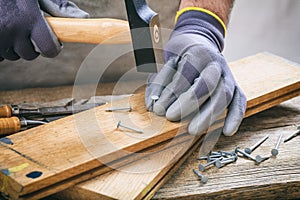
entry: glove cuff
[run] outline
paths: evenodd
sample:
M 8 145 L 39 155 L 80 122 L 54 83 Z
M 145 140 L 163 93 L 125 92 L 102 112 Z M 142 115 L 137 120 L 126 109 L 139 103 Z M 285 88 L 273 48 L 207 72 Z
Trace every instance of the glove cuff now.
M 175 24 L 176 24 L 180 16 L 184 13 L 190 11 L 196 11 L 205 13 L 211 16 L 217 20 L 219 22 L 223 29 L 223 34 L 225 37 L 227 30 L 226 26 L 225 24 L 221 18 L 214 13 L 209 10 L 203 8 L 197 7 L 187 7 L 185 8 L 184 8 L 177 12 L 175 19 Z M 219 26 L 218 24 L 215 24 L 216 22 L 214 24 L 214 25 Z
M 172 36 L 179 34 L 195 34 L 200 35 L 205 37 L 209 40 L 216 45 L 220 52 L 222 52 L 224 45 L 224 40 L 226 29 L 224 24 L 220 18 L 216 19 L 217 16 L 212 16 L 213 13 L 208 13 L 208 10 L 197 8 L 192 7 L 190 8 L 186 8 L 178 12 L 176 19 L 176 24 Z

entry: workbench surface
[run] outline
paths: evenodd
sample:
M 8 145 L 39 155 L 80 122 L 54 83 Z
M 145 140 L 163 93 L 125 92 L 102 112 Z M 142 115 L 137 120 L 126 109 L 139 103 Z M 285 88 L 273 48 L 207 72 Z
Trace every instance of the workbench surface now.
M 199 164 L 205 162 L 196 160 L 199 151 L 195 151 L 193 154 L 175 174 L 171 176 L 170 180 L 155 194 L 154 199 L 207 199 L 215 198 L 222 199 L 226 198 L 245 199 L 273 199 L 278 198 L 287 199 L 296 199 L 300 197 L 300 144 L 300 135 L 289 142 L 280 144 L 279 154 L 276 158 L 273 157 L 259 165 L 255 165 L 253 161 L 243 159 L 239 158 L 237 163 L 229 165 L 221 169 L 212 167 L 202 174 L 208 176 L 209 180 L 207 184 L 202 184 L 192 171 Z M 296 130 L 296 125 L 300 125 L 300 96 L 281 104 L 275 107 L 253 116 L 244 120 L 237 134 L 231 137 L 226 137 L 222 136 L 214 150 L 233 150 L 239 145 L 242 149 L 249 147 L 265 135 L 269 134 L 270 138 L 259 148 L 252 155 L 270 156 L 272 147 L 273 149 L 280 133 L 283 133 L 285 138 Z M 70 97 L 72 91 L 71 87 L 62 87 L 61 92 L 57 89 L 42 89 L 38 89 L 10 92 L 0 92 L 1 100 L 2 103 L 20 103 L 20 96 L 23 101 L 30 97 L 30 101 L 52 101 L 57 99 Z M 106 93 L 97 93 L 97 95 L 102 95 Z
M 238 199 L 299 199 L 300 195 L 300 135 L 287 143 L 281 143 L 277 158 L 273 157 L 259 165 L 255 165 L 253 161 L 243 159 L 239 158 L 237 162 L 220 169 L 213 167 L 202 173 L 210 178 L 207 184 L 202 184 L 197 177 L 192 171 L 199 163 L 205 163 L 205 161 L 197 161 L 198 151 L 194 152 L 192 157 L 188 159 L 185 163 L 155 195 L 153 199 L 227 199 L 231 198 Z M 284 139 L 296 130 L 296 125 L 300 125 L 300 96 L 289 101 L 283 103 L 275 107 L 255 115 L 244 120 L 237 134 L 231 137 L 222 136 L 216 146 L 214 150 L 224 150 L 228 151 L 233 150 L 238 146 L 242 149 L 252 146 L 260 139 L 269 134 L 270 138 L 251 154 L 255 155 L 267 156 L 271 155 L 271 150 L 274 146 L 281 132 Z

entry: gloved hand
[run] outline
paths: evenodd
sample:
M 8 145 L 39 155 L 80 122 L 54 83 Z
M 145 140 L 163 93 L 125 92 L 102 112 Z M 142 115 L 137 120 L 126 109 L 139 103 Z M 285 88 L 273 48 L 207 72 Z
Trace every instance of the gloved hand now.
M 158 115 L 165 116 L 171 121 L 178 121 L 187 116 L 192 117 L 188 129 L 189 134 L 198 135 L 209 128 L 224 112 L 228 107 L 228 110 L 223 131 L 224 135 L 231 136 L 236 132 L 243 118 L 246 107 L 246 98 L 242 91 L 237 84 L 222 54 L 225 32 L 226 28 L 221 19 L 205 10 L 198 9 L 183 12 L 179 17 L 174 30 L 165 49 L 165 58 L 166 64 L 158 74 L 153 74 L 149 76 L 145 97 L 147 109 L 152 110 Z M 159 96 L 159 100 L 153 103 L 151 96 Z
M 40 54 L 47 57 L 55 57 L 61 51 L 61 44 L 48 25 L 43 15 L 42 10 L 53 16 L 66 17 L 88 17 L 87 13 L 81 10 L 74 4 L 65 0 L 11 0 L 0 0 L 0 60 L 6 59 L 11 60 L 16 60 L 21 57 L 27 60 L 31 60 L 35 58 Z

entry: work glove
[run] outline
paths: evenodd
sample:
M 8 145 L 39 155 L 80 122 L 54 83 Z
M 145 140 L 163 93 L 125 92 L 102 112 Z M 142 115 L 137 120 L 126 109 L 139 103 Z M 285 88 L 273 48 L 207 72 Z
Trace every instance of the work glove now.
M 208 11 L 200 8 L 187 8 L 180 13 L 175 27 L 165 48 L 165 59 L 166 63 L 159 73 L 150 75 L 147 83 L 145 99 L 147 109 L 153 111 L 158 115 L 165 116 L 171 121 L 178 121 L 188 116 L 191 120 L 188 128 L 188 132 L 193 135 L 199 135 L 205 131 L 228 109 L 223 130 L 224 135 L 229 136 L 233 135 L 237 130 L 243 118 L 246 107 L 246 98 L 242 91 L 237 84 L 228 66 L 226 61 L 221 53 L 224 45 L 224 38 L 226 27 L 219 17 Z M 155 96 L 160 98 L 154 102 Z
M 46 57 L 55 57 L 61 50 L 62 46 L 53 32 L 47 23 L 43 15 L 43 11 L 53 16 L 64 17 L 88 17 L 87 13 L 81 10 L 74 4 L 66 0 L 0 0 L 0 60 L 6 59 L 11 60 L 18 60 L 20 57 L 27 60 L 31 60 L 35 58 L 40 54 Z

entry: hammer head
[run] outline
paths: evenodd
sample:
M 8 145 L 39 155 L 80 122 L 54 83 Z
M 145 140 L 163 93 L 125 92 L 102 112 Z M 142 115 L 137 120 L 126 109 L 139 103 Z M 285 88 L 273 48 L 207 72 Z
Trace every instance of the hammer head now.
M 163 53 L 161 33 L 159 19 L 159 15 L 149 8 L 145 0 L 125 0 L 126 7 L 127 11 L 128 21 L 130 26 L 132 41 L 137 70 L 138 72 L 142 72 L 155 73 L 158 71 L 158 64 L 163 64 Z

